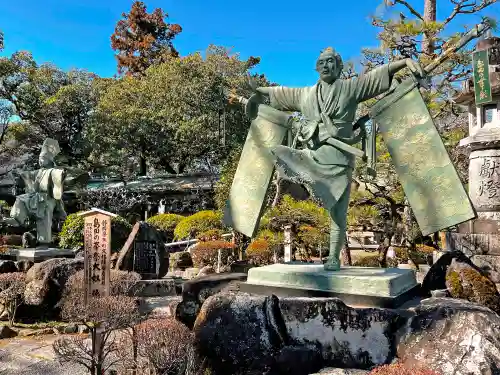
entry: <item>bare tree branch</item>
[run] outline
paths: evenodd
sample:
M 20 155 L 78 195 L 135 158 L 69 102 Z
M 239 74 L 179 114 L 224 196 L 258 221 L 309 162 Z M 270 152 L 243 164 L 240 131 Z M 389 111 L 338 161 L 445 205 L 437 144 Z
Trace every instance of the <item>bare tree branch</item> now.
M 497 0 L 482 0 L 478 5 L 478 1 L 464 0 L 451 0 L 451 2 L 456 5 L 451 13 L 442 24 L 445 25 L 452 21 L 458 14 L 472 14 L 480 11 L 493 4 L 497 2 Z
M 423 16 L 412 7 L 407 1 L 403 0 L 395 0 L 394 3 L 400 4 L 404 6 L 416 17 L 423 21 L 424 20 Z

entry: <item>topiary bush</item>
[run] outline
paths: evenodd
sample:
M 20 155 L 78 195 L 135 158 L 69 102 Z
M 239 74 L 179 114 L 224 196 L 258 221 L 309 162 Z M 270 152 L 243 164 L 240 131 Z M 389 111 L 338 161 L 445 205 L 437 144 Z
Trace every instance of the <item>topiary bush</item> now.
M 61 231 L 59 235 L 59 245 L 61 248 L 72 249 L 78 249 L 83 248 L 84 234 L 83 235 L 84 225 L 84 218 L 76 213 L 68 215 L 64 223 Z M 118 252 L 126 241 L 131 231 L 132 227 L 124 218 L 118 216 L 111 219 L 111 252 Z
M 215 211 L 205 210 L 184 218 L 178 223 L 174 231 L 174 238 L 177 240 L 184 240 L 190 238 L 195 238 L 199 234 L 214 229 L 223 229 L 222 222 L 222 213 Z
M 257 238 L 252 241 L 246 250 L 245 254 L 247 259 L 250 264 L 257 266 L 262 266 L 272 264 L 274 263 L 274 256 L 275 254 L 272 247 L 266 239 L 261 238 Z
M 245 255 L 250 264 L 258 266 L 268 265 L 274 263 L 274 259 L 275 253 L 278 260 L 283 258 L 284 254 L 284 248 L 283 246 L 284 236 L 282 232 L 274 232 L 270 230 L 263 230 L 258 233 L 256 238 L 252 241 L 245 251 Z
M 223 231 L 219 229 L 211 229 L 209 230 L 201 233 L 197 235 L 196 239 L 200 241 L 207 241 L 222 240 Z
M 228 266 L 234 259 L 234 254 L 236 246 L 232 243 L 221 240 L 217 240 L 215 241 L 204 241 L 197 243 L 191 252 L 194 267 L 199 268 L 206 266 L 211 266 L 215 269 L 217 268 L 218 256 L 218 251 L 221 250 L 221 266 Z
M 186 251 L 180 251 L 182 252 L 171 253 L 169 257 L 169 266 L 170 270 L 175 270 L 179 269 L 183 270 L 187 268 L 193 267 L 193 261 L 190 253 Z
M 360 258 L 354 260 L 353 262 L 353 266 L 362 267 L 380 267 L 380 265 L 378 259 L 378 253 L 374 253 L 376 254 L 371 254 L 366 256 L 358 257 Z
M 166 214 L 161 214 L 155 215 L 147 219 L 146 222 L 154 227 L 163 234 L 165 238 L 165 242 L 169 242 L 173 240 L 174 236 L 174 231 L 179 222 L 185 218 L 181 215 L 169 213 L 164 213 Z

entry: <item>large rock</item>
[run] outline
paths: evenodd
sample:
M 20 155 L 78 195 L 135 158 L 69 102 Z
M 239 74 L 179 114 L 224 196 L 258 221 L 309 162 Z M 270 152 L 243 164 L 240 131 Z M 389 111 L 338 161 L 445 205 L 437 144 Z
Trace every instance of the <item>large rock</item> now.
M 383 364 L 394 357 L 395 351 L 393 344 L 394 328 L 404 322 L 398 313 L 388 309 L 362 308 L 357 309 L 349 307 L 339 299 L 333 298 L 281 298 L 279 304 L 282 318 L 286 327 L 288 339 L 295 344 L 319 346 L 324 360 L 330 367 L 340 367 L 366 369 L 376 365 Z
M 4 339 L 11 338 L 17 336 L 17 332 L 10 328 L 9 326 L 5 325 L 0 325 L 0 339 Z
M 6 273 L 17 272 L 17 268 L 14 261 L 10 260 L 0 260 L 0 273 Z
M 206 300 L 199 313 L 193 328 L 198 356 L 207 358 L 212 374 L 274 374 L 305 375 L 317 372 L 328 366 L 367 369 L 375 365 L 389 362 L 395 356 L 394 333 L 404 321 L 395 311 L 379 309 L 356 309 L 348 307 L 339 299 L 331 298 L 284 298 L 280 300 L 274 296 L 257 296 L 231 292 L 213 295 Z
M 166 255 L 166 249 L 161 235 L 159 231 L 149 224 L 145 222 L 137 222 L 134 226 L 126 242 L 120 252 L 114 268 L 126 271 L 133 271 L 138 273 L 144 278 L 161 278 L 167 274 L 169 266 L 169 259 Z
M 415 314 L 401 330 L 400 337 L 397 347 L 397 354 L 403 364 L 409 368 L 417 366 L 432 369 L 442 375 L 500 374 L 500 317 L 488 308 L 467 301 L 447 298 L 430 298 L 423 301 L 415 310 Z
M 446 282 L 447 288 L 452 297 L 464 299 L 474 302 L 487 307 L 500 314 L 500 296 L 494 283 L 476 267 L 466 263 L 458 262 L 455 258 L 448 268 L 446 276 Z
M 36 263 L 33 267 L 29 269 L 26 275 L 25 303 L 29 305 L 39 306 L 45 309 L 49 312 L 56 306 L 60 299 L 65 285 L 70 276 L 80 270 L 84 268 L 84 262 L 82 258 L 77 259 L 55 258 L 40 263 Z
M 446 282 L 446 273 L 453 260 L 462 263 L 470 265 L 472 267 L 476 267 L 470 259 L 463 253 L 461 251 L 455 250 L 456 251 L 445 252 L 431 267 L 427 273 L 422 283 L 421 291 L 424 296 L 431 297 L 431 291 L 447 289 Z
M 331 368 L 325 368 L 315 374 L 310 374 L 313 375 L 367 375 L 369 371 L 363 370 L 351 369 Z
M 34 261 L 26 260 L 15 261 L 16 267 L 18 272 L 25 272 L 25 273 L 36 263 L 32 262 Z
M 190 328 L 192 328 L 198 313 L 203 303 L 208 297 L 220 292 L 229 291 L 239 291 L 239 283 L 246 281 L 247 274 L 239 273 L 227 273 L 223 274 L 214 274 L 198 277 L 185 282 L 182 288 L 182 301 L 178 305 L 176 311 L 176 318 L 182 322 Z

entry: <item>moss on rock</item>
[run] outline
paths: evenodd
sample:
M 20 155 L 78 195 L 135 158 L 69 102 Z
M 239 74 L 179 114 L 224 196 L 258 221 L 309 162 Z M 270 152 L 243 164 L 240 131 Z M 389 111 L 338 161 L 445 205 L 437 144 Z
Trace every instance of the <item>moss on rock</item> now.
M 457 298 L 464 299 L 487 307 L 500 314 L 500 295 L 494 283 L 478 269 L 473 268 L 470 265 L 453 261 L 446 275 L 446 285 L 452 297 Z

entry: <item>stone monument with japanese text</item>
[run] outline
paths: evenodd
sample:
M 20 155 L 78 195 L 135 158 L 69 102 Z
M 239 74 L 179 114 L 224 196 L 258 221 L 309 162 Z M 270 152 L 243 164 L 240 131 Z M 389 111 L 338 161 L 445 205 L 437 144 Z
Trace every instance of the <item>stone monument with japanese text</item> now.
M 479 266 L 490 272 L 490 276 L 496 283 L 500 283 L 500 37 L 489 37 L 478 42 L 473 57 L 473 78 L 465 82 L 461 93 L 455 98 L 455 102 L 468 108 L 469 130 L 468 136 L 460 141 L 460 145 L 470 151 L 469 162 L 469 194 L 477 212 L 477 219 L 470 221 L 459 226 L 457 231 L 449 233 L 448 248 L 461 250 L 469 256 Z

